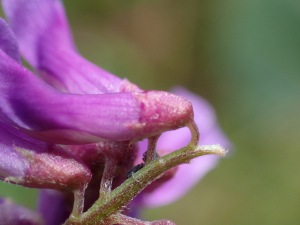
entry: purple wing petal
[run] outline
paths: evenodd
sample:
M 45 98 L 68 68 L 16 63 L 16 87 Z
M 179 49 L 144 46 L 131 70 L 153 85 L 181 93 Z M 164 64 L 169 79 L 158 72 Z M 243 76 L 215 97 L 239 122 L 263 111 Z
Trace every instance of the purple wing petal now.
M 14 204 L 11 200 L 7 199 L 0 198 L 0 224 L 5 225 L 41 225 L 45 224 L 41 216 L 36 212 L 30 210 L 24 207 Z
M 61 192 L 53 190 L 46 189 L 42 189 L 39 193 L 38 204 L 38 211 L 43 217 L 45 221 L 45 225 L 56 225 L 63 224 L 68 218 L 71 213 L 72 209 L 73 208 L 69 207 L 66 201 L 65 195 Z
M 41 77 L 48 83 L 57 89 L 66 92 L 84 94 L 82 93 L 95 94 L 117 92 L 122 91 L 126 85 L 123 80 L 96 66 L 86 60 L 79 55 L 75 49 L 65 12 L 60 0 L 3 0 L 2 2 L 5 13 L 10 23 L 19 43 L 21 51 L 30 64 L 39 71 Z M 135 87 L 137 91 L 140 88 Z
M 2 179 L 28 187 L 39 188 L 51 188 L 59 190 L 76 190 L 85 186 L 91 180 L 91 173 L 81 160 L 74 156 L 70 153 L 57 146 L 50 145 L 31 138 L 24 134 L 19 130 L 8 125 L 0 121 L 0 179 Z
M 168 204 L 180 198 L 184 195 L 208 172 L 217 165 L 219 157 L 217 156 L 203 156 L 195 159 L 189 164 L 179 166 L 178 170 L 174 178 L 166 182 L 158 188 L 149 194 L 144 193 L 143 196 L 142 204 L 147 207 L 156 207 Z M 230 148 L 231 144 L 218 125 L 214 111 L 210 104 L 205 100 L 183 88 L 177 87 L 171 91 L 190 100 L 193 105 L 195 113 L 195 119 L 200 131 L 200 145 L 220 144 L 226 148 Z M 176 150 L 187 145 L 190 140 L 190 134 L 188 128 L 183 128 L 175 131 L 165 132 L 160 138 L 157 145 L 157 149 L 172 151 Z M 146 149 L 147 141 L 140 142 L 140 156 Z

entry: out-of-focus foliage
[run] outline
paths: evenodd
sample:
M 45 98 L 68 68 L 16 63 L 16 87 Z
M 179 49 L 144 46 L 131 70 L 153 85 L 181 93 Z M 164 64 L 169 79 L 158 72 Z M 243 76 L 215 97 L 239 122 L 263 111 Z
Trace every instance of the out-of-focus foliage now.
M 298 224 L 300 220 L 300 186 L 299 173 L 300 143 L 299 139 L 300 123 L 300 2 L 293 0 L 249 0 L 245 1 L 231 0 L 186 0 L 118 1 L 66 0 L 65 4 L 79 51 L 87 58 L 98 65 L 121 77 L 125 77 L 145 89 L 157 89 L 168 90 L 172 85 L 180 84 L 209 100 L 216 109 L 221 126 L 236 146 L 230 157 L 221 160 L 219 167 L 206 176 L 186 197 L 171 205 L 161 208 L 153 209 L 145 211 L 145 217 L 150 220 L 165 218 L 172 220 L 178 225 L 218 224 L 243 225 L 262 224 L 267 225 Z M 34 191 L 20 187 L 0 183 L 0 194 L 13 196 L 16 201 L 34 207 Z

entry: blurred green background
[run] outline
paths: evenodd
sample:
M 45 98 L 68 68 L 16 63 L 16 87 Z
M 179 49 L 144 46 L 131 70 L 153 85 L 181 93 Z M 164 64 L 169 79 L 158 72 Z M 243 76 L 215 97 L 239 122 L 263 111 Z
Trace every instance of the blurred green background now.
M 65 5 L 79 51 L 88 59 L 103 68 L 121 77 L 125 77 L 145 89 L 156 89 L 167 90 L 174 85 L 180 84 L 209 100 L 215 108 L 221 126 L 236 147 L 230 157 L 222 159 L 218 167 L 207 175 L 193 190 L 180 200 L 165 207 L 146 210 L 144 215 L 149 221 L 164 218 L 172 220 L 178 225 L 225 225 L 270 224 L 274 225 L 291 224 L 300 224 L 300 117 L 300 2 L 295 0 L 153 0 L 112 0 L 108 1 L 98 0 L 65 0 Z M 34 208 L 36 191 L 0 182 L 0 195 L 10 196 L 16 201 Z

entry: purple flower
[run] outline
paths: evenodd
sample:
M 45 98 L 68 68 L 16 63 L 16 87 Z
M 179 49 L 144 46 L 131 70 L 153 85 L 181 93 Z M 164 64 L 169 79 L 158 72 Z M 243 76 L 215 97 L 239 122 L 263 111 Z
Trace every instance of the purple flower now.
M 167 130 L 171 130 L 186 125 L 194 114 L 190 102 L 175 95 L 164 92 L 155 91 L 141 92 L 127 92 L 92 95 L 83 95 L 63 93 L 56 90 L 46 84 L 3 52 L 4 51 L 0 51 L 0 70 L 1 74 L 0 79 L 0 102 L 1 106 L 0 119 L 7 123 L 20 129 L 24 132 L 33 137 L 44 141 L 65 144 L 80 144 L 105 140 L 137 140 L 145 138 Z M 168 114 L 164 113 L 170 110 L 174 113 Z M 157 117 L 153 117 L 154 112 Z
M 0 145 L 5 150 L 0 150 L 0 155 L 3 159 L 0 163 L 0 178 L 30 187 L 49 188 L 64 191 L 84 189 L 89 182 L 85 198 L 87 209 L 99 196 L 99 184 L 101 180 L 100 197 L 104 196 L 125 180 L 126 172 L 132 165 L 138 154 L 141 156 L 147 150 L 145 141 L 141 143 L 139 153 L 136 142 L 148 138 L 152 143 L 147 148 L 155 146 L 156 137 L 160 136 L 157 149 L 160 156 L 187 145 L 191 139 L 188 128 L 170 132 L 163 132 L 193 125 L 194 118 L 201 131 L 201 144 L 213 144 L 217 142 L 229 148 L 230 144 L 217 124 L 213 109 L 206 101 L 182 88 L 175 88 L 171 93 L 159 91 L 144 91 L 127 80 L 123 80 L 85 60 L 76 50 L 61 0 L 2 0 L 4 11 L 11 26 L 13 33 L 4 20 L 0 19 Z M 166 172 L 143 191 L 131 205 L 133 209 L 140 206 L 155 207 L 170 203 L 181 197 L 209 171 L 216 165 L 218 157 L 208 156 L 196 159 L 189 165 L 181 165 Z M 48 225 L 60 224 L 69 216 L 72 202 L 68 193 L 63 193 L 52 190 L 41 190 L 39 202 L 39 211 Z M 18 43 L 23 55 L 39 74 L 41 80 L 21 65 Z M 121 220 L 136 224 L 145 224 L 125 216 Z M 174 224 L 165 219 L 147 224 Z M 79 208 L 77 213 L 81 213 L 83 205 L 83 192 L 80 198 Z M 195 126 L 194 138 L 198 140 Z M 93 175 L 93 180 L 89 183 L 91 175 L 90 169 Z M 54 144 L 63 144 L 67 145 L 62 147 Z M 195 118 L 191 101 L 194 106 Z
M 136 141 L 187 125 L 193 119 L 193 111 L 190 102 L 180 97 L 167 92 L 155 91 L 143 91 L 126 80 L 122 80 L 95 66 L 81 57 L 74 49 L 61 2 L 56 0 L 43 0 L 39 1 L 25 0 L 14 0 L 8 1 L 2 0 L 3 7 L 25 57 L 37 70 L 42 78 L 56 89 L 52 88 L 29 71 L 20 65 L 20 61 L 16 58 L 18 51 L 14 35 L 10 34 L 10 42 L 6 42 L 1 46 L 0 59 L 1 82 L 0 89 L 1 96 L 0 100 L 1 108 L 0 119 L 7 123 L 20 129 L 32 137 L 44 141 L 63 144 L 81 144 L 97 142 L 104 140 L 112 140 L 121 141 L 125 140 Z M 1 34 L 11 33 L 6 27 Z M 8 44 L 13 51 L 7 52 Z
M 60 190 L 71 190 L 82 189 L 89 181 L 91 177 L 91 173 L 81 160 L 60 147 L 38 141 L 29 137 L 19 130 L 3 122 L 10 120 L 3 111 L 13 107 L 14 104 L 1 104 L 0 139 L 0 179 L 4 179 L 7 181 L 16 183 L 24 186 L 38 188 L 54 188 Z M 4 20 L 0 18 L 0 55 L 2 55 L 4 60 L 0 61 L 1 67 L 0 73 L 1 73 L 0 79 L 5 78 L 10 79 L 10 82 L 1 82 L 1 89 L 11 89 L 8 87 L 14 78 L 7 75 L 14 69 L 9 62 L 10 60 L 18 66 L 20 62 L 20 56 L 18 52 L 18 46 L 16 41 L 12 32 Z M 1 92 L 2 103 L 9 98 L 15 98 L 13 93 L 11 96 Z

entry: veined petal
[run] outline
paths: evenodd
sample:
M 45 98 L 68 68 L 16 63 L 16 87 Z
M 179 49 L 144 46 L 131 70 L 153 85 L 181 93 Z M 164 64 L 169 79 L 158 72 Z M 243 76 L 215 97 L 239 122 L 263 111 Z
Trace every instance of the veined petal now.
M 0 198 L 0 224 L 5 225 L 44 225 L 44 222 L 42 218 L 38 213 L 13 203 L 12 201 L 8 199 Z
M 83 58 L 75 49 L 68 23 L 63 6 L 60 0 L 2 0 L 3 8 L 15 34 L 19 43 L 21 51 L 25 58 L 39 73 L 42 78 L 50 85 L 61 91 L 82 94 L 95 94 L 117 92 L 127 89 L 128 82 L 121 79 L 98 67 Z M 129 85 L 136 90 L 140 90 L 136 85 Z
M 203 176 L 216 166 L 219 159 L 218 156 L 209 156 L 202 156 L 195 159 L 189 164 L 180 165 L 174 177 L 160 186 L 151 193 L 142 193 L 143 197 L 138 200 L 143 205 L 147 207 L 157 207 L 172 203 L 183 196 L 192 188 L 196 185 Z M 227 148 L 228 148 L 232 145 L 220 128 L 217 122 L 214 110 L 208 102 L 202 98 L 181 87 L 176 87 L 171 91 L 190 100 L 193 104 L 195 115 L 195 121 L 199 128 L 200 132 L 200 145 L 206 145 L 219 144 Z M 158 140 L 157 150 L 173 151 L 178 149 L 187 145 L 190 139 L 190 134 L 188 128 L 184 128 L 174 131 L 164 132 Z M 147 148 L 147 139 L 140 143 L 140 158 Z
M 22 185 L 27 187 L 40 188 L 50 188 L 67 191 L 68 190 L 76 190 L 87 185 L 91 177 L 91 171 L 85 166 L 83 162 L 73 155 L 58 146 L 50 145 L 31 138 L 24 134 L 19 130 L 0 121 L 0 179 Z

